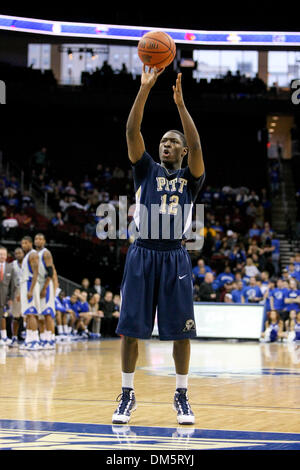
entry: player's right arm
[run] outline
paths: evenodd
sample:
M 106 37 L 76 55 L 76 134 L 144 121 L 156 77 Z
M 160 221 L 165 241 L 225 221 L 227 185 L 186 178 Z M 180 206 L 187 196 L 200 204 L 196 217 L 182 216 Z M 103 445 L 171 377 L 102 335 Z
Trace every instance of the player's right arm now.
M 145 64 L 143 67 L 141 79 L 141 84 L 136 98 L 129 115 L 126 126 L 126 136 L 129 160 L 134 164 L 140 159 L 145 151 L 145 146 L 143 137 L 141 131 L 141 127 L 144 111 L 145 104 L 151 89 L 155 83 L 158 77 L 163 72 L 164 68 L 158 71 L 156 68 L 151 69 L 150 67 L 147 73 Z
M 29 262 L 31 266 L 33 275 L 32 276 L 32 282 L 29 290 L 27 294 L 28 299 L 31 299 L 33 295 L 33 291 L 37 281 L 38 277 L 38 276 L 39 257 L 37 253 L 31 253 L 29 257 Z

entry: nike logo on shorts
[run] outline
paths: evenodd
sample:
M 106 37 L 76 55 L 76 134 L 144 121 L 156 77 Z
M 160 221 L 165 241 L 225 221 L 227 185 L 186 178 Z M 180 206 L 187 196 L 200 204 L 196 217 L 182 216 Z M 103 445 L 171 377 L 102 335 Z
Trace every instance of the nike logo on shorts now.
M 187 274 L 183 275 L 185 276 L 179 276 L 179 278 L 180 280 L 187 276 Z

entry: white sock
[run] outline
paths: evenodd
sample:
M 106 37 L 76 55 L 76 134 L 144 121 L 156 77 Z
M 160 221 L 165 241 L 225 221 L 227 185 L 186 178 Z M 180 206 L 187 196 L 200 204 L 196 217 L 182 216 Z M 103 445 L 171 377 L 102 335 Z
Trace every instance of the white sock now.
M 61 325 L 57 325 L 58 334 L 60 335 L 63 334 L 63 326 Z
M 184 375 L 176 374 L 176 389 L 179 388 L 183 388 L 187 389 L 188 385 L 188 375 Z
M 2 339 L 6 339 L 7 337 L 7 330 L 5 329 L 3 330 L 1 330 L 1 337 Z
M 33 340 L 35 341 L 39 341 L 39 332 L 38 330 L 34 330 L 33 333 Z
M 26 336 L 25 341 L 28 342 L 32 341 L 32 330 L 28 329 L 26 329 Z
M 122 388 L 134 388 L 134 372 L 132 373 L 126 373 L 122 372 Z

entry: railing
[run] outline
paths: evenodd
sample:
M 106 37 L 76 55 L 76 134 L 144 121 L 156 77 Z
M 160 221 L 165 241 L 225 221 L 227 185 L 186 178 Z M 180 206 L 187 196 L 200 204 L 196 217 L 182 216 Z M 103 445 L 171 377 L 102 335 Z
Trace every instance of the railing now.
M 64 291 L 65 295 L 68 296 L 72 295 L 73 291 L 78 288 L 81 289 L 81 286 L 78 284 L 70 280 L 59 275 L 58 274 L 59 286 L 62 291 Z

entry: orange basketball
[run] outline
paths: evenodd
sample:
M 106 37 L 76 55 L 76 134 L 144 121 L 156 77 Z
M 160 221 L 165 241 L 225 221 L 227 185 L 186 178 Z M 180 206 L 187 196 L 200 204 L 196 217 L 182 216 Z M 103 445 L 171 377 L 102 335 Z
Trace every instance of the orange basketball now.
M 139 57 L 144 64 L 151 67 L 156 67 L 159 69 L 166 67 L 174 60 L 176 52 L 176 46 L 174 41 L 167 33 L 160 31 L 152 31 L 145 34 L 140 40 L 138 44 L 138 53 Z

